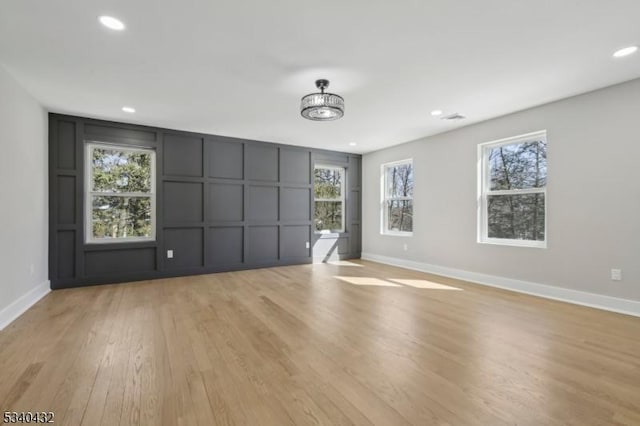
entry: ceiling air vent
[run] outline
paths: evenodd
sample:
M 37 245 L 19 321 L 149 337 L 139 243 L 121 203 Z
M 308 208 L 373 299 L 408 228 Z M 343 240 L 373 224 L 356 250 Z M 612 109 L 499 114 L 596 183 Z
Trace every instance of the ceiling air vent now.
M 454 113 L 446 116 L 441 117 L 442 120 L 445 120 L 454 121 L 466 119 L 467 118 L 463 115 L 458 113 Z

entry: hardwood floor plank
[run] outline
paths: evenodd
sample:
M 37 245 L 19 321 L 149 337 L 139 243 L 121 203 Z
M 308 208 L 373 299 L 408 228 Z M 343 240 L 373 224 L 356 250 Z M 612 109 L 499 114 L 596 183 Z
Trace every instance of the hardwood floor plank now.
M 54 291 L 0 333 L 0 408 L 4 411 L 55 411 L 57 422 L 67 425 L 403 425 L 640 425 L 640 319 L 364 261 L 351 261 L 338 264 L 303 265 Z

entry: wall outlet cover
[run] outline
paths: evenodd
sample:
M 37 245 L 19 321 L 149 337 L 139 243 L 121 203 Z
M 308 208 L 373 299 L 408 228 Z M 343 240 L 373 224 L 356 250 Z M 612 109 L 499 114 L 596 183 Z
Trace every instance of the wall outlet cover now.
M 611 280 L 616 281 L 621 281 L 622 279 L 622 273 L 621 269 L 611 269 Z

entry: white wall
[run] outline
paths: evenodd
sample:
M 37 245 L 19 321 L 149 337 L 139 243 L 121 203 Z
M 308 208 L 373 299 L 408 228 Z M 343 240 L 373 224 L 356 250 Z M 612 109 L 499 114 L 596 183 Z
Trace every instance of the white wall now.
M 597 91 L 365 155 L 363 161 L 363 258 L 368 254 L 391 257 L 445 267 L 640 301 L 640 79 L 630 82 Z M 477 144 L 545 129 L 548 133 L 548 249 L 477 244 L 476 240 Z M 414 235 L 406 238 L 380 235 L 380 165 L 386 162 L 414 157 L 415 182 Z M 623 282 L 612 282 L 609 278 L 610 268 L 622 268 Z
M 47 176 L 47 117 L 43 108 L 0 65 L 0 231 L 0 329 L 9 321 L 45 293 L 48 288 L 47 276 L 48 264 L 47 207 L 48 199 Z

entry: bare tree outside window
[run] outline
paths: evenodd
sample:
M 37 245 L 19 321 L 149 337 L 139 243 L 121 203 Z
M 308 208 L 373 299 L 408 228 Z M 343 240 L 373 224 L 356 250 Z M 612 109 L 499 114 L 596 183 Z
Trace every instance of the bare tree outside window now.
M 322 166 L 316 166 L 314 174 L 314 222 L 316 232 L 344 232 L 344 183 L 345 169 L 340 167 Z
M 487 242 L 511 241 L 530 242 L 544 243 L 546 239 L 546 225 L 547 143 L 544 132 L 501 143 L 488 144 L 482 147 L 483 175 L 482 194 L 481 198 L 484 230 L 482 237 Z
M 413 230 L 413 191 L 414 185 L 413 164 L 411 159 L 405 161 L 383 165 L 384 190 L 383 211 L 383 233 L 411 233 Z
M 86 204 L 88 211 L 87 241 L 92 242 L 110 242 L 154 239 L 154 219 L 155 212 L 153 175 L 155 154 L 152 150 L 92 144 L 87 144 L 87 168 L 88 172 Z

